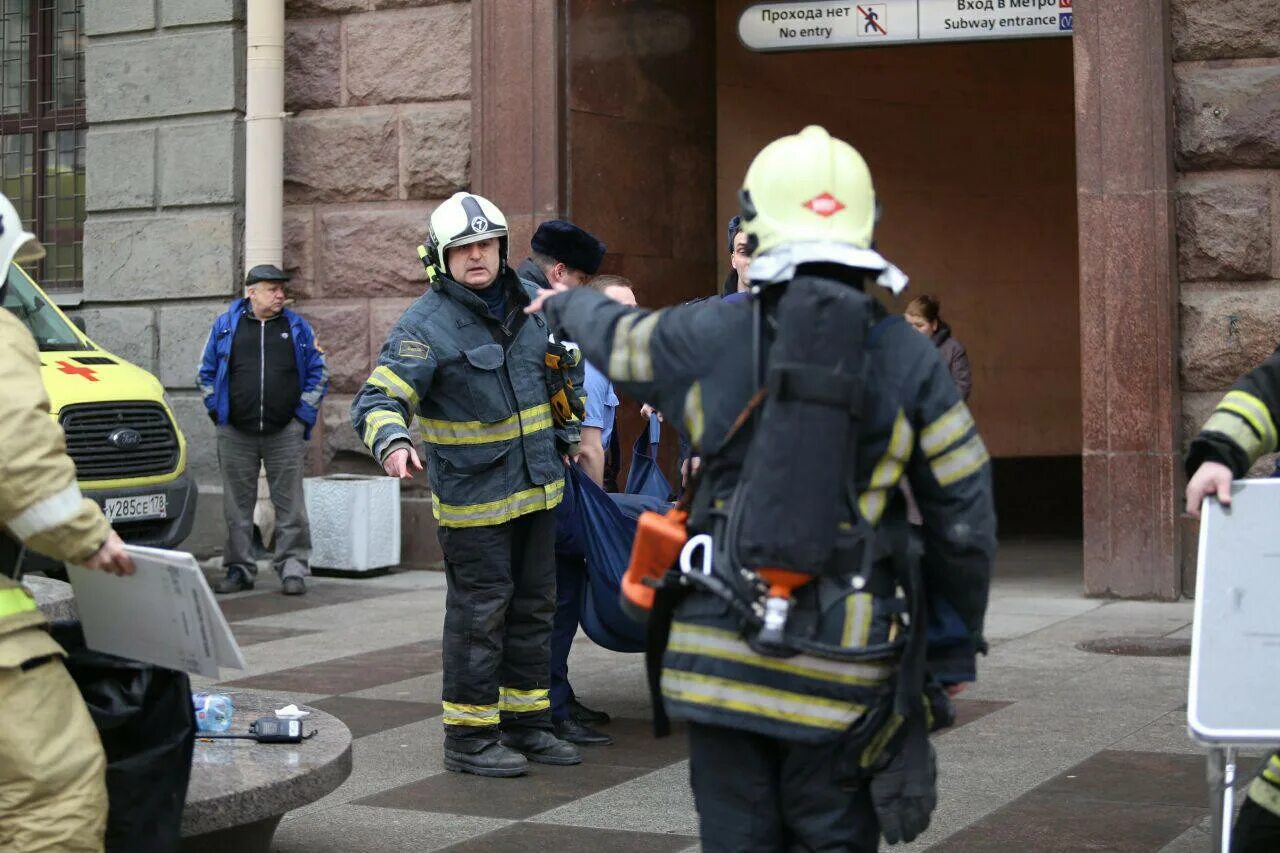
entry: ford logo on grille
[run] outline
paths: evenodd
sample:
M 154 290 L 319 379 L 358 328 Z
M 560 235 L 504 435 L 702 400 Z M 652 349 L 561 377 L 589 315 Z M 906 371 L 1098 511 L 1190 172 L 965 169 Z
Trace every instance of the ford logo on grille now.
M 112 432 L 108 437 L 108 442 L 112 445 L 120 449 L 125 450 L 135 449 L 140 445 L 142 438 L 141 434 L 137 430 L 129 428 L 121 428 Z

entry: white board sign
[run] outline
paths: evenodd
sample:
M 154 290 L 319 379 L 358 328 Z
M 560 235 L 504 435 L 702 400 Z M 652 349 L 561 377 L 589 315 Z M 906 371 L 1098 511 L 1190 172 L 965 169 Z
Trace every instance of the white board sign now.
M 1188 725 L 1193 738 L 1211 744 L 1269 744 L 1280 742 L 1280 682 L 1272 677 L 1280 650 L 1280 548 L 1280 479 L 1237 481 L 1232 487 L 1232 504 L 1228 509 L 1208 498 L 1202 507 L 1188 702 Z
M 738 34 L 742 43 L 754 52 L 827 48 L 868 47 L 918 42 L 1068 36 L 1073 32 L 1073 0 L 883 0 L 867 3 L 844 2 L 840 0 L 817 0 L 813 2 L 754 3 L 741 13 L 738 22 Z

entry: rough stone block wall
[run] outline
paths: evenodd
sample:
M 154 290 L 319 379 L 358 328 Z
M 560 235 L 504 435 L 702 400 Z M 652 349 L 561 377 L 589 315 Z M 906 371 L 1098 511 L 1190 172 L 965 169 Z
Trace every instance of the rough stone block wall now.
M 313 440 L 313 464 L 318 469 L 368 472 L 376 469 L 349 424 L 350 401 L 371 370 L 385 336 L 401 313 L 425 288 L 425 276 L 416 254 L 436 203 L 470 184 L 472 28 L 469 3 L 434 0 L 288 0 L 286 7 L 286 100 L 285 183 L 285 266 L 294 277 L 295 307 L 314 324 L 332 372 L 331 391 L 322 408 L 323 425 Z M 433 562 L 436 542 L 422 481 L 404 491 L 403 552 L 406 562 Z
M 194 385 L 198 359 L 213 318 L 238 291 L 242 274 L 245 63 L 244 0 L 87 0 L 86 11 L 87 158 L 84 317 L 89 333 L 103 346 L 156 374 L 165 386 L 188 442 L 188 465 L 202 489 L 200 530 L 215 530 L 214 541 L 221 538 L 220 486 L 212 430 Z M 204 549 L 199 533 L 188 544 Z
M 1170 0 L 1175 97 L 1175 162 L 1177 170 L 1177 266 L 1180 284 L 1182 349 L 1180 363 L 1184 446 L 1193 438 L 1225 391 L 1241 375 L 1266 358 L 1280 343 L 1280 4 L 1272 0 Z M 1193 524 L 1184 525 L 1184 591 L 1193 591 L 1195 553 Z M 1265 475 L 1273 469 L 1274 457 L 1265 457 L 1251 473 Z

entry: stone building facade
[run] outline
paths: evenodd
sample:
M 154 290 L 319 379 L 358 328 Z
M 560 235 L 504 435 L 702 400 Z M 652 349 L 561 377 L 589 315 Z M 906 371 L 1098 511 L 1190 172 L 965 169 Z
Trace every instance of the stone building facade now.
M 711 293 L 723 261 L 720 206 L 738 178 L 717 160 L 726 98 L 750 89 L 750 79 L 720 79 L 715 53 L 739 49 L 731 32 L 748 0 L 287 0 L 285 254 L 301 311 L 314 321 L 333 368 L 333 386 L 312 451 L 312 471 L 371 469 L 346 420 L 346 409 L 392 322 L 424 285 L 415 251 L 434 203 L 465 186 L 490 196 L 509 214 L 517 258 L 537 221 L 564 214 L 599 232 L 612 247 L 604 268 L 636 277 L 647 305 Z M 1072 45 L 1079 302 L 1079 409 L 1060 416 L 1079 419 L 1086 591 L 1167 599 L 1182 594 L 1195 530 L 1180 516 L 1181 451 L 1225 387 L 1273 349 L 1280 332 L 1280 6 L 1269 0 L 1075 0 Z M 88 120 L 88 219 L 86 223 L 84 315 L 95 338 L 162 377 L 189 439 L 206 509 L 192 545 L 202 550 L 219 539 L 213 435 L 192 385 L 195 361 L 211 319 L 239 289 L 243 203 L 244 1 L 236 0 L 86 0 Z M 424 494 L 406 496 L 406 554 L 422 563 L 434 559 L 434 533 Z

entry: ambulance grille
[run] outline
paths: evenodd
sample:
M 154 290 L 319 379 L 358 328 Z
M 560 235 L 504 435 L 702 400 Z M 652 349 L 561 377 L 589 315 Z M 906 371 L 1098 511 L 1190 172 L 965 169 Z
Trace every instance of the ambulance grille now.
M 68 452 L 76 466 L 78 479 L 88 481 L 135 478 L 168 474 L 176 469 L 179 459 L 179 445 L 174 427 L 164 408 L 156 403 L 110 403 L 67 406 L 60 414 L 60 422 L 65 432 Z M 131 430 L 138 434 L 135 444 L 129 435 L 124 442 L 111 440 L 122 430 Z

